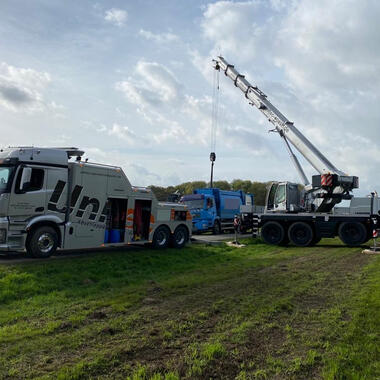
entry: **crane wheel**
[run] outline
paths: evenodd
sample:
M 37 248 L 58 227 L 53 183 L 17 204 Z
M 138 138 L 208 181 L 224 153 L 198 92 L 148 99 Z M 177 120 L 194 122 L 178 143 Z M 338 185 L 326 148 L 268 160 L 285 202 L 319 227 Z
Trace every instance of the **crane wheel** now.
M 294 222 L 290 227 L 288 233 L 289 240 L 295 245 L 300 247 L 304 247 L 312 245 L 315 239 L 314 237 L 314 233 L 312 228 L 309 224 L 302 222 Z
M 262 226 L 261 231 L 261 236 L 264 241 L 268 244 L 275 245 L 285 245 L 287 242 L 287 238 L 284 227 L 279 223 L 278 222 L 270 221 L 271 222 L 267 222 Z
M 365 243 L 368 239 L 368 231 L 362 223 L 358 222 L 344 222 L 339 226 L 338 233 L 339 237 L 343 243 L 349 246 L 359 246 Z

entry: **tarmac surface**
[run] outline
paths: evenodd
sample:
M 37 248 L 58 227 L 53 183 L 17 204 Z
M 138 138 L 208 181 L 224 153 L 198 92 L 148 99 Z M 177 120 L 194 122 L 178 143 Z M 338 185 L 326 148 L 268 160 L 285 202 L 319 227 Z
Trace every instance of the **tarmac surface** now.
M 206 234 L 201 234 L 197 235 L 193 235 L 192 238 L 192 242 L 195 243 L 217 243 L 234 240 L 235 238 L 235 234 L 222 234 L 218 235 Z M 245 235 L 238 234 L 238 238 L 246 238 L 252 236 L 249 234 L 243 234 Z

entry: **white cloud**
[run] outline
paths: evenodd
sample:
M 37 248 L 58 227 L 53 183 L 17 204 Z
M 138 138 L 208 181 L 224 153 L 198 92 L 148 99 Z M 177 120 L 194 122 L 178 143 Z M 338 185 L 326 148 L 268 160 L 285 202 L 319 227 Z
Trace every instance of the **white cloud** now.
M 127 20 L 128 15 L 126 11 L 121 9 L 115 8 L 113 8 L 106 11 L 104 19 L 108 22 L 120 27 L 124 25 Z
M 39 72 L 32 69 L 18 68 L 4 62 L 0 64 L 0 105 L 12 111 L 28 111 L 30 112 L 42 110 L 46 105 L 43 99 L 42 91 L 47 87 L 51 80 L 50 75 L 45 72 Z M 59 107 L 53 102 L 51 105 L 53 109 Z
M 182 96 L 180 84 L 172 73 L 164 66 L 158 63 L 154 62 L 139 61 L 136 66 L 135 71 L 137 79 L 129 78 L 126 80 L 116 83 L 115 88 L 123 93 L 129 102 L 143 108 L 147 106 L 157 106 L 161 104 L 176 101 Z
M 209 4 L 204 13 L 201 25 L 203 31 L 203 35 L 214 44 L 211 56 L 222 55 L 239 57 L 239 61 L 246 60 L 250 60 L 255 57 L 262 57 L 266 56 L 266 46 L 271 43 L 275 30 L 272 28 L 273 22 L 271 17 L 263 18 L 263 12 L 267 6 L 263 2 L 251 0 L 242 2 L 224 1 Z
M 153 134 L 153 139 L 154 139 L 156 143 L 161 144 L 164 142 L 172 140 L 179 142 L 187 142 L 189 137 L 188 133 L 187 132 L 184 128 L 177 124 L 176 124 L 172 126 L 163 130 L 156 134 Z
M 108 135 L 117 137 L 130 143 L 132 143 L 135 139 L 136 141 L 137 135 L 127 126 L 122 126 L 116 123 L 114 123 L 111 129 L 108 130 Z
M 154 41 L 155 42 L 161 44 L 179 41 L 179 37 L 178 36 L 174 34 L 169 32 L 165 33 L 154 33 L 150 31 L 142 29 L 140 29 L 139 34 L 141 36 L 148 40 Z
M 102 124 L 99 128 L 95 130 L 100 133 L 104 133 L 114 138 L 131 143 L 135 142 L 138 138 L 136 134 L 131 128 L 127 126 L 123 126 L 117 123 L 113 123 L 112 127 L 108 127 Z
M 278 34 L 278 41 L 277 64 L 285 69 L 286 74 L 299 89 L 313 90 L 331 88 L 335 90 L 361 90 L 376 89 L 380 80 L 380 56 L 378 48 L 380 41 L 380 35 L 374 32 L 378 27 L 378 21 L 380 14 L 380 3 L 366 0 L 359 1 L 349 0 L 343 2 L 339 1 L 321 0 L 317 2 L 308 0 L 301 2 L 287 15 Z

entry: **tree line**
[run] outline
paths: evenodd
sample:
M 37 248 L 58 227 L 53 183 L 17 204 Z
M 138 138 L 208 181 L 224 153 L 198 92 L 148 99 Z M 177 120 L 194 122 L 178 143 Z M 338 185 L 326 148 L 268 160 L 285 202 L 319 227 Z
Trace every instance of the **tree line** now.
M 231 182 L 225 181 L 214 181 L 213 187 L 225 190 L 232 190 L 236 191 L 240 190 L 254 195 L 255 203 L 257 205 L 265 205 L 266 190 L 267 188 L 268 182 L 254 182 L 247 180 L 236 179 Z M 173 186 L 163 187 L 153 185 L 149 186 L 160 201 L 167 201 L 171 194 L 178 192 L 182 195 L 194 193 L 192 192 L 198 188 L 206 188 L 210 185 L 204 181 L 192 181 Z

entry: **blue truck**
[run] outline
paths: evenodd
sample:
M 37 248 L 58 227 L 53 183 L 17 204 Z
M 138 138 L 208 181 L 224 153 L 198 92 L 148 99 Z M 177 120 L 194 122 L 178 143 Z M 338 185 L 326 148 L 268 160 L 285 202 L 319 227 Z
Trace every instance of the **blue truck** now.
M 252 220 L 254 199 L 252 194 L 246 194 L 242 191 L 229 191 L 216 188 L 202 188 L 194 190 L 193 194 L 181 196 L 180 203 L 186 204 L 192 216 L 193 228 L 193 233 L 211 231 L 215 234 L 219 234 L 226 230 L 233 230 L 233 220 L 235 215 L 239 215 L 241 220 L 241 231 L 246 232 L 252 225 Z

